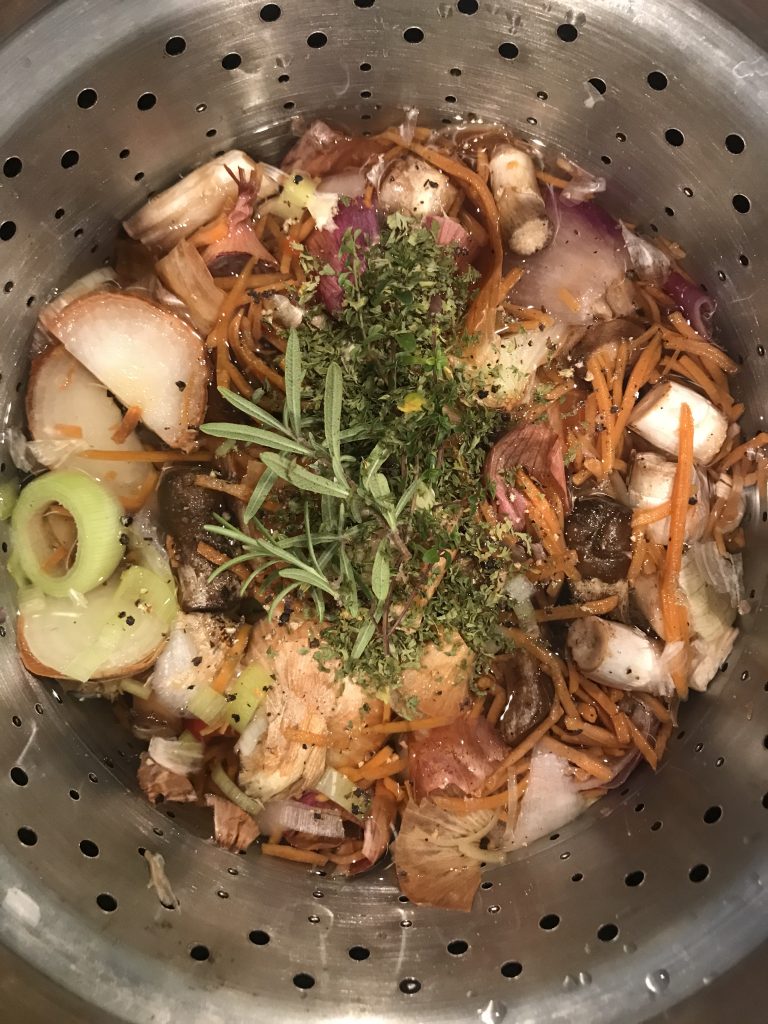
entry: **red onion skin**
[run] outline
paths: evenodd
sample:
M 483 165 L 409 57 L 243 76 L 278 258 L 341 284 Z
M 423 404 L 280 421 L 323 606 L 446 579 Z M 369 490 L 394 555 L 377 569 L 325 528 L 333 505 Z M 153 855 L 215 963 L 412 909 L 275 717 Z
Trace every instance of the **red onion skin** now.
M 237 179 L 230 170 L 230 175 L 238 184 L 238 196 L 234 207 L 227 217 L 227 233 L 225 237 L 207 246 L 204 252 L 204 260 L 213 274 L 214 268 L 220 270 L 221 264 L 234 266 L 241 257 L 240 270 L 251 256 L 256 257 L 258 261 L 270 265 L 276 264 L 274 259 L 256 235 L 252 219 L 254 205 L 258 195 L 260 176 L 253 172 L 248 175 L 240 167 Z
M 667 279 L 663 286 L 663 290 L 675 301 L 691 325 L 705 340 L 710 338 L 709 322 L 714 314 L 716 306 L 715 302 L 698 286 L 688 281 L 678 272 L 672 272 Z
M 535 481 L 545 487 L 552 486 L 562 501 L 565 513 L 571 509 L 560 436 L 544 424 L 522 424 L 503 435 L 493 446 L 487 455 L 484 472 L 486 481 L 493 487 L 498 511 L 504 518 L 509 520 L 515 529 L 520 529 L 524 526 L 527 503 L 524 497 L 505 480 L 505 473 L 521 466 Z
M 314 230 L 306 241 L 306 248 L 316 259 L 331 266 L 338 275 L 343 269 L 347 258 L 339 252 L 344 233 L 348 230 L 359 230 L 360 234 L 357 243 L 357 249 L 361 262 L 361 270 L 365 268 L 364 251 L 378 241 L 379 234 L 377 214 L 375 208 L 367 206 L 358 198 L 345 205 L 341 204 L 335 216 L 333 229 Z M 343 306 L 344 294 L 336 275 L 322 275 L 318 281 L 317 292 L 320 299 L 330 313 L 337 313 Z
M 485 718 L 469 719 L 462 717 L 453 724 L 431 730 L 427 733 L 412 735 L 408 742 L 409 774 L 416 800 L 453 786 L 467 795 L 477 795 L 486 780 L 498 766 L 508 751 L 495 728 L 490 725 Z

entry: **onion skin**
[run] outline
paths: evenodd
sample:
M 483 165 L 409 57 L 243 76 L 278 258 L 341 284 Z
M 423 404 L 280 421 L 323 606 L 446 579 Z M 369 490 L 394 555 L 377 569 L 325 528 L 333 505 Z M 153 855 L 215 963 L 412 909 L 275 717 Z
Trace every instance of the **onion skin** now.
M 493 489 L 498 510 L 503 517 L 511 521 L 515 529 L 520 529 L 524 526 L 527 503 L 521 494 L 509 485 L 504 476 L 506 472 L 511 472 L 521 467 L 537 482 L 546 489 L 553 488 L 560 499 L 566 512 L 570 510 L 570 497 L 566 479 L 561 439 L 552 429 L 543 424 L 526 424 L 511 429 L 490 448 L 483 472 L 486 480 Z
M 361 261 L 361 270 L 365 267 L 364 251 L 378 241 L 379 235 L 377 216 L 374 208 L 365 206 L 360 199 L 351 201 L 347 206 L 341 206 L 336 215 L 333 229 L 313 230 L 306 242 L 307 251 L 321 262 L 329 264 L 338 274 L 344 269 L 346 258 L 339 251 L 345 231 L 359 229 L 361 233 L 356 244 Z M 344 299 L 344 294 L 336 275 L 323 275 L 318 279 L 317 292 L 326 309 L 331 313 L 336 313 L 341 309 Z
M 677 272 L 672 272 L 666 280 L 662 289 L 675 301 L 695 331 L 707 340 L 711 337 L 709 326 L 716 309 L 716 304 L 700 287 L 687 280 Z

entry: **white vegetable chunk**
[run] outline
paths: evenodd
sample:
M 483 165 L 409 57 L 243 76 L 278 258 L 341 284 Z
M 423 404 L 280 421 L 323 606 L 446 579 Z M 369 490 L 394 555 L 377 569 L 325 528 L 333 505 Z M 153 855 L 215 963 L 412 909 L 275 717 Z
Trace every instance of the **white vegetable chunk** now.
M 236 630 L 233 624 L 220 616 L 209 613 L 179 613 L 173 623 L 168 640 L 156 661 L 153 673 L 149 680 L 157 703 L 166 713 L 188 717 L 193 717 L 188 710 L 189 699 L 196 688 L 210 685 L 228 655 Z
M 654 452 L 637 452 L 634 458 L 628 482 L 629 503 L 633 509 L 654 508 L 671 500 L 677 465 Z M 685 541 L 695 541 L 701 537 L 706 526 L 709 513 L 708 486 L 705 475 L 695 468 L 691 478 L 696 487 L 695 495 L 696 503 L 690 506 L 686 518 Z M 669 541 L 670 517 L 647 525 L 645 531 L 647 538 L 654 543 L 666 545 Z
M 728 594 L 718 591 L 701 568 L 703 564 L 695 549 L 691 547 L 683 556 L 679 579 L 680 589 L 684 595 L 688 609 L 689 626 L 692 636 L 693 661 L 689 679 L 691 688 L 701 691 L 705 690 L 721 665 L 729 655 L 739 631 L 733 625 L 737 612 Z
M 522 799 L 513 833 L 513 848 L 526 846 L 560 828 L 580 815 L 588 806 L 587 801 L 578 790 L 568 762 L 556 754 L 536 748 L 532 751 L 528 785 Z
M 123 223 L 126 232 L 152 250 L 163 253 L 167 252 L 181 239 L 186 238 L 221 214 L 228 203 L 234 205 L 238 192 L 237 178 L 240 171 L 247 175 L 258 170 L 260 165 L 240 150 L 231 150 L 192 171 L 169 188 L 155 196 Z M 278 176 L 284 179 L 283 173 L 262 164 L 262 172 L 258 196 L 259 201 L 278 192 Z
M 485 341 L 481 338 L 462 358 L 473 374 L 483 403 L 488 408 L 510 408 L 524 400 L 532 385 L 536 369 L 545 363 L 567 329 L 558 325 L 548 330 L 491 335 L 489 340 Z
M 637 403 L 629 422 L 629 427 L 655 447 L 663 451 L 676 456 L 679 450 L 679 427 L 681 406 L 686 403 L 691 410 L 694 428 L 694 460 L 706 466 L 712 462 L 722 447 L 726 437 L 728 423 L 725 416 L 706 397 L 674 380 L 667 380 L 656 386 Z
M 387 169 L 381 178 L 378 199 L 380 209 L 386 214 L 396 212 L 419 217 L 446 215 L 458 194 L 457 190 L 447 175 L 435 167 L 413 156 L 396 159 Z
M 547 214 L 545 204 L 539 190 L 534 163 L 528 154 L 510 145 L 501 145 L 495 149 L 490 160 L 490 179 L 491 189 L 499 211 L 502 234 L 511 251 L 522 256 L 528 256 L 542 249 L 551 240 L 553 228 Z
M 142 421 L 168 445 L 188 451 L 195 446 L 195 431 L 205 413 L 208 375 L 202 340 L 187 323 L 173 314 L 137 296 L 113 292 L 91 294 L 68 305 L 52 322 L 51 329 L 69 352 L 78 360 L 127 407 L 139 407 Z
M 637 628 L 593 616 L 574 620 L 568 631 L 568 647 L 579 669 L 595 682 L 630 691 L 636 690 L 666 696 L 671 692 L 672 682 L 658 643 Z

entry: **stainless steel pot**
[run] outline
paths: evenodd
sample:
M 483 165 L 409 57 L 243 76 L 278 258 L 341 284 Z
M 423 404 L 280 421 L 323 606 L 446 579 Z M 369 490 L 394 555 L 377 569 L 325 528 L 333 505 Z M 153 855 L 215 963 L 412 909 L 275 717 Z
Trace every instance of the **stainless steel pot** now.
M 670 755 L 657 777 L 643 772 L 589 814 L 488 875 L 470 916 L 415 908 L 398 895 L 391 870 L 349 882 L 213 847 L 207 819 L 145 804 L 134 783 L 137 749 L 103 705 L 78 703 L 20 671 L 14 652 L 11 589 L 3 572 L 1 601 L 9 614 L 0 643 L 0 939 L 5 1020 L 170 1022 L 331 1021 L 633 1022 L 647 1019 L 719 1021 L 742 1008 L 742 1020 L 765 1019 L 759 1000 L 768 931 L 768 688 L 766 668 L 765 523 L 750 509 L 747 589 L 752 607 L 738 648 L 709 691 L 684 708 Z M 0 406 L 10 422 L 18 419 L 30 326 L 51 288 L 108 259 L 117 221 L 175 175 L 234 144 L 273 159 L 289 141 L 291 117 L 324 113 L 365 131 L 391 122 L 404 104 L 419 106 L 424 122 L 500 119 L 555 145 L 609 181 L 608 207 L 679 241 L 690 254 L 690 267 L 718 299 L 718 335 L 744 364 L 739 386 L 749 432 L 764 422 L 768 368 L 760 325 L 768 323 L 766 201 L 768 57 L 753 41 L 768 35 L 759 0 L 704 5 L 687 0 L 584 0 L 577 8 L 536 0 L 279 0 L 70 0 L 57 4 L 11 2 L 2 15 L 6 24 L 42 7 L 44 11 L 0 49 Z M 182 907 L 165 911 L 148 888 L 143 848 L 161 852 Z

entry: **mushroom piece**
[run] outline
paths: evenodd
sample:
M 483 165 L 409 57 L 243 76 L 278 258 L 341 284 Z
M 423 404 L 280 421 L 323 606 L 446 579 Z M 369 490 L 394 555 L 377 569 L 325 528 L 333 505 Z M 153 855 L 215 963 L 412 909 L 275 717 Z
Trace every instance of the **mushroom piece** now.
M 210 580 L 212 565 L 198 551 L 198 543 L 205 542 L 228 554 L 232 553 L 230 541 L 206 532 L 205 526 L 214 522 L 217 515 L 226 516 L 228 509 L 223 494 L 196 485 L 195 481 L 199 468 L 173 467 L 163 471 L 158 489 L 158 516 L 160 525 L 166 536 L 166 545 L 179 587 L 180 604 L 185 612 L 223 612 L 233 607 L 239 596 L 239 581 L 232 572 L 227 571 Z
M 435 167 L 413 156 L 397 158 L 386 170 L 382 178 L 378 195 L 379 208 L 386 214 L 396 212 L 420 217 L 445 215 L 451 207 L 458 193 L 448 176 Z
M 707 466 L 713 461 L 721 449 L 726 437 L 728 422 L 724 414 L 705 397 L 675 380 L 668 379 L 652 388 L 636 405 L 629 422 L 630 428 L 655 447 L 676 457 L 679 451 L 679 430 L 681 405 L 689 405 L 693 421 L 693 453 L 695 461 Z
M 507 144 L 496 147 L 490 159 L 490 184 L 499 212 L 501 230 L 510 250 L 518 255 L 529 256 L 543 248 L 551 240 L 553 229 L 537 182 L 535 166 L 531 157 L 522 150 Z
M 606 583 L 617 583 L 625 578 L 631 561 L 632 511 L 625 506 L 614 500 L 601 495 L 592 495 L 577 499 L 573 510 L 566 519 L 565 534 L 568 546 L 578 553 L 578 570 L 584 578 L 596 578 Z
M 518 650 L 500 663 L 499 674 L 508 695 L 508 700 L 500 719 L 499 730 L 505 742 L 514 747 L 545 720 L 551 709 L 554 698 L 554 684 L 542 670 L 539 663 L 523 650 Z
M 628 481 L 629 500 L 632 507 L 638 509 L 652 508 L 671 500 L 677 464 L 654 452 L 637 452 L 634 457 Z M 697 491 L 686 516 L 685 541 L 697 541 L 703 534 L 709 515 L 708 486 L 706 478 L 702 472 L 694 468 L 691 480 L 696 483 Z M 665 545 L 669 542 L 670 517 L 645 526 L 646 537 L 654 543 Z
M 628 691 L 637 690 L 665 697 L 672 692 L 672 682 L 659 642 L 649 637 L 639 629 L 595 616 L 574 620 L 568 631 L 567 646 L 578 668 L 592 681 Z

